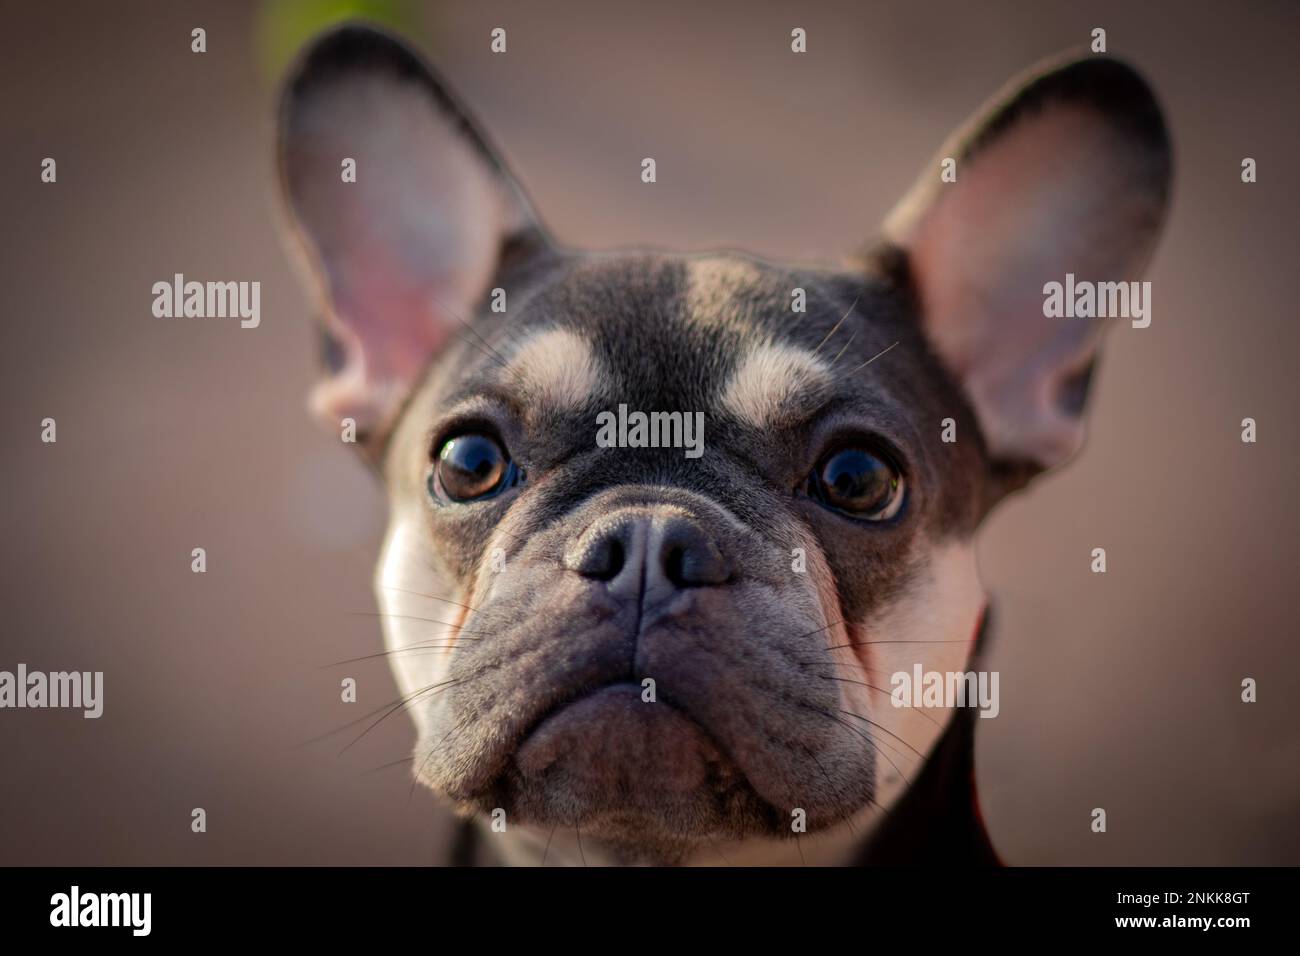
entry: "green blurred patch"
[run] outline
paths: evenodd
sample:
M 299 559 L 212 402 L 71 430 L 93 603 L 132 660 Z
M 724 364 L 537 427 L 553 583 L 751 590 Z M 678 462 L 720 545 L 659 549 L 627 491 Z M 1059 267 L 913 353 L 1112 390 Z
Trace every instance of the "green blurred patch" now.
M 350 19 L 363 19 L 390 27 L 396 32 L 411 36 L 419 35 L 423 25 L 418 0 L 263 0 L 257 15 L 255 40 L 264 81 L 275 82 L 309 38 L 329 26 Z

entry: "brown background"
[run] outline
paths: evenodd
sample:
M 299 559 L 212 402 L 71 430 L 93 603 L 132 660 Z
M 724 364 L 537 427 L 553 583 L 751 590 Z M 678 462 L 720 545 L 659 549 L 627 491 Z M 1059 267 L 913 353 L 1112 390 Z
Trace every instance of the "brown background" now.
M 835 257 L 866 238 L 948 131 L 1011 74 L 1106 27 L 1111 50 L 1140 64 L 1164 100 L 1178 150 L 1173 218 L 1152 270 L 1154 322 L 1145 332 L 1116 327 L 1096 385 L 1090 442 L 1082 459 L 997 511 L 982 537 L 981 564 L 1001 616 L 990 666 L 1001 671 L 1002 717 L 979 722 L 979 781 L 993 838 L 1011 863 L 1300 863 L 1300 743 L 1296 718 L 1296 367 L 1295 6 L 1286 4 L 729 3 L 446 4 L 417 10 L 418 36 L 503 148 L 556 235 L 574 246 L 738 247 L 781 258 Z M 105 717 L 55 711 L 0 711 L 0 861 L 16 863 L 423 863 L 439 839 L 429 796 L 411 791 L 404 765 L 369 771 L 409 754 L 410 727 L 394 718 L 340 756 L 354 732 L 300 745 L 397 696 L 383 660 L 322 668 L 381 648 L 368 584 L 385 513 L 382 495 L 363 467 L 308 419 L 304 399 L 315 369 L 308 307 L 279 244 L 272 166 L 271 83 L 257 38 L 263 12 L 251 3 L 28 4 L 8 9 L 3 37 L 3 257 L 3 633 L 0 666 L 106 671 Z M 262 325 L 152 318 L 150 285 L 179 271 L 196 280 L 262 280 Z M 338 680 L 358 677 L 361 705 L 339 703 Z M 509 53 L 488 54 L 491 27 L 508 28 Z M 640 185 L 639 159 L 656 156 L 660 182 Z M 1259 679 L 1260 703 L 1239 703 L 1241 677 Z M 809 54 L 789 54 L 791 27 L 808 29 Z M 1090 549 L 1107 547 L 1110 573 L 1089 573 Z M 206 26 L 209 53 L 189 53 L 189 30 Z M 1260 183 L 1240 183 L 1241 157 L 1258 159 Z M 1259 444 L 1238 441 L 1243 416 L 1259 420 Z M 1089 811 L 1108 808 L 1109 833 L 1089 833 Z M 58 159 L 58 185 L 38 182 L 44 156 Z M 58 419 L 58 444 L 38 441 L 42 417 Z M 208 834 L 190 833 L 190 808 L 207 808 Z M 190 549 L 208 549 L 208 574 L 190 573 Z

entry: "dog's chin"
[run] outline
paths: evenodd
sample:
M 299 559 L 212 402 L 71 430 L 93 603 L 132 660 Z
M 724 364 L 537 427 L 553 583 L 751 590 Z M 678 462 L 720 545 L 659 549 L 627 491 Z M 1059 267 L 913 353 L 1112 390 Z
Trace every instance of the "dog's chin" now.
M 688 854 L 699 842 L 714 838 L 735 839 L 758 835 L 777 836 L 787 832 L 783 815 L 759 796 L 736 763 L 710 737 L 702 726 L 670 702 L 644 700 L 640 684 L 614 683 L 546 712 L 524 737 L 492 785 L 470 802 L 481 811 L 504 808 L 511 823 L 553 828 L 577 828 L 584 838 L 601 842 L 621 856 L 668 862 Z

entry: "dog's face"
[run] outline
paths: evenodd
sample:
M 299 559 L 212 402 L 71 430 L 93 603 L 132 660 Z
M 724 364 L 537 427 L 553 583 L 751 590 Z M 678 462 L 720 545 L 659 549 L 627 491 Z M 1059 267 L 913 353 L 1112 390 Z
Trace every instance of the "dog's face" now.
M 315 409 L 334 426 L 351 417 L 390 489 L 391 523 L 376 583 L 395 671 L 419 730 L 417 777 L 458 803 L 543 833 L 572 828 L 633 858 L 682 859 L 701 842 L 791 834 L 793 817 L 814 831 L 888 807 L 923 761 L 949 714 L 890 707 L 890 673 L 964 670 L 984 600 L 975 571 L 972 534 L 998 497 L 1077 449 L 1089 372 L 1105 320 L 1043 318 L 1042 284 L 1065 277 L 1129 280 L 1144 263 L 1164 212 L 1170 157 L 1159 113 L 1145 86 L 1128 67 L 1100 58 L 1063 65 L 1021 87 L 941 154 L 956 159 L 957 182 L 943 182 L 937 160 L 886 227 L 887 242 L 839 271 L 783 268 L 741 256 L 579 255 L 550 244 L 492 151 L 427 67 L 386 35 L 353 26 L 321 39 L 300 64 L 282 110 L 282 172 L 291 210 L 326 299 L 332 376 L 316 393 Z M 621 413 L 678 413 L 651 419 L 647 442 L 619 441 Z
M 888 763 L 877 764 L 876 739 L 904 762 L 928 743 L 924 727 L 902 728 L 878 713 L 889 689 L 869 642 L 963 637 L 938 658 L 959 664 L 981 608 L 967 541 L 985 493 L 979 441 L 948 449 L 938 441 L 939 422 L 951 414 L 970 435 L 976 434 L 964 402 L 924 347 L 897 284 L 882 276 L 847 278 L 777 269 L 736 258 L 614 257 L 594 260 L 559 256 L 499 278 L 517 303 L 504 321 L 486 322 L 445 353 L 398 423 L 385 461 L 395 513 L 379 586 L 386 609 L 448 621 L 422 659 L 398 655 L 410 691 L 432 688 L 415 708 L 424 736 L 418 771 L 435 789 L 519 820 L 581 826 L 585 833 L 655 842 L 788 830 L 796 807 L 820 824 L 842 820 L 875 799 Z M 621 404 L 630 409 L 703 413 L 704 445 L 698 458 L 678 448 L 600 447 L 596 416 Z M 790 289 L 806 290 L 807 313 L 790 315 Z M 399 642 L 431 640 L 425 629 L 398 627 Z M 471 608 L 420 599 L 413 591 L 445 595 Z M 654 703 L 643 700 L 644 680 L 653 679 Z

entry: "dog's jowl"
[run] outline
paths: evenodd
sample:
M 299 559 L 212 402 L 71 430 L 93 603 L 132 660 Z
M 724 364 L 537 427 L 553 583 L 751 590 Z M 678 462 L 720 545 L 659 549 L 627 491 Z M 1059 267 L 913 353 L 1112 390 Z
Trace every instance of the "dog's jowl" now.
M 1051 281 L 1136 282 L 1162 225 L 1171 171 L 1169 142 L 1155 98 L 1132 68 L 1103 56 L 1058 61 L 1019 78 L 943 148 L 960 173 L 946 182 L 932 161 L 864 254 L 815 271 L 739 255 L 583 254 L 554 242 L 487 140 L 443 82 L 399 40 L 353 25 L 324 35 L 301 57 L 282 98 L 279 168 L 298 244 L 326 302 L 331 364 L 311 403 L 332 430 L 349 417 L 387 486 L 391 518 L 375 583 L 397 680 L 418 728 L 415 776 L 477 825 L 475 860 L 518 862 L 842 862 L 919 859 L 990 863 L 970 788 L 973 715 L 998 712 L 974 656 L 987 605 L 975 568 L 974 534 L 997 500 L 1080 449 L 1089 379 L 1108 318 L 1045 315 L 1042 290 Z M 893 675 L 966 675 L 980 694 L 890 695 Z M 633 413 L 646 415 L 646 440 L 629 440 Z M 355 158 L 355 183 L 339 177 L 341 158 Z

